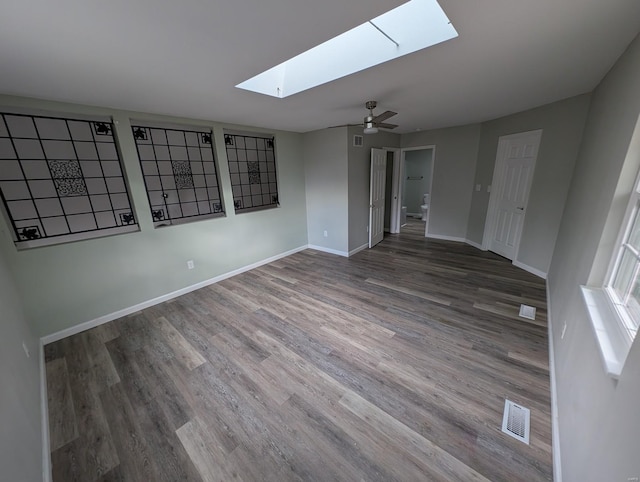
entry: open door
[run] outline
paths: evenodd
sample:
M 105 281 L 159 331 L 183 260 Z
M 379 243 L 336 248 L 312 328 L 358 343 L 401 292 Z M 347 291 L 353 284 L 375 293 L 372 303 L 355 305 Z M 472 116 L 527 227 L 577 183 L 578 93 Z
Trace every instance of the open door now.
M 384 234 L 384 218 L 385 196 L 386 166 L 386 151 L 383 149 L 378 149 L 372 148 L 371 153 L 370 188 L 369 234 L 369 249 L 382 241 Z

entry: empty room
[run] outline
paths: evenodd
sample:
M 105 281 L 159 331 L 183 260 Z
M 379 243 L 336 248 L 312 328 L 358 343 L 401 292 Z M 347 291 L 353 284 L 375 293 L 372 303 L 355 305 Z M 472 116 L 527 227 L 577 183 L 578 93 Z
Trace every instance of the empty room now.
M 466 2 L 461 0 L 202 1 L 59 2 L 5 0 L 0 6 L 0 379 L 0 482 L 204 481 L 638 481 L 640 473 L 636 436 L 640 431 L 640 344 L 635 340 L 640 321 L 640 3 L 635 0 L 542 0 Z

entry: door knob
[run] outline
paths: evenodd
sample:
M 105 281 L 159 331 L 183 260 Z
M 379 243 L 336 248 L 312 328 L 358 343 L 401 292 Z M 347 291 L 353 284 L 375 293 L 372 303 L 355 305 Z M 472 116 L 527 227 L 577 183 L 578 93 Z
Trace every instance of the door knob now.
M 517 210 L 523 211 L 524 209 L 524 207 L 516 207 Z

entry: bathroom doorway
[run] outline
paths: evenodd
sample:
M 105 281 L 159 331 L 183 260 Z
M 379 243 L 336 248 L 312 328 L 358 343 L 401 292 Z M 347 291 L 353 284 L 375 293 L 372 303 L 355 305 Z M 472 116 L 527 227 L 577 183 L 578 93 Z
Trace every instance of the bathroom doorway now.
M 426 237 L 429 231 L 429 221 L 432 213 L 433 189 L 433 177 L 435 157 L 435 146 L 419 146 L 421 147 L 403 148 L 395 152 L 393 158 L 393 167 L 391 189 L 391 215 L 389 221 L 389 232 L 394 233 L 400 233 L 402 227 L 410 223 L 414 229 L 419 221 Z

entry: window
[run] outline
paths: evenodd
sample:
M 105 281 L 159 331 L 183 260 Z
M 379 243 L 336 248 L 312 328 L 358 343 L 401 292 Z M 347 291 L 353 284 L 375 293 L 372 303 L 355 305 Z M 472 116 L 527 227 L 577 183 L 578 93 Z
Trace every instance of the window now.
M 229 132 L 225 131 L 225 144 L 232 186 L 235 212 L 237 213 L 273 207 L 277 207 L 279 203 L 276 175 L 275 140 L 273 136 L 262 136 L 258 134 Z
M 76 119 L 61 117 L 3 113 L 0 117 L 0 192 L 5 213 L 11 224 L 15 243 L 20 248 L 40 246 L 138 230 L 115 139 L 113 125 L 109 119 Z
M 436 0 L 412 0 L 306 51 L 239 84 L 236 87 L 280 98 L 286 97 L 397 58 L 457 37 L 457 32 Z
M 622 327 L 631 341 L 635 338 L 640 321 L 640 195 L 638 181 L 634 188 L 623 226 L 611 275 L 607 284 L 606 290 L 620 316 Z
M 596 336 L 607 373 L 614 378 L 619 377 L 632 344 L 636 336 L 640 322 L 640 178 L 638 178 L 634 186 L 610 264 L 609 273 L 602 287 L 581 286 L 582 292 Z
M 189 222 L 201 219 L 224 216 L 223 204 L 221 198 L 213 148 L 213 137 L 211 129 L 199 130 L 176 127 L 167 128 L 134 123 L 132 127 L 133 135 L 136 145 L 150 205 L 153 222 L 156 227 Z

